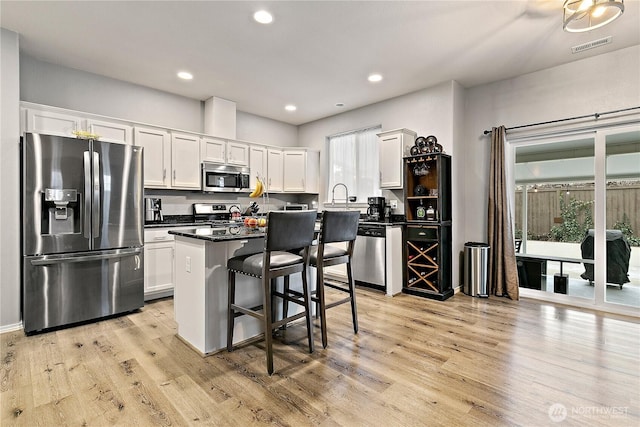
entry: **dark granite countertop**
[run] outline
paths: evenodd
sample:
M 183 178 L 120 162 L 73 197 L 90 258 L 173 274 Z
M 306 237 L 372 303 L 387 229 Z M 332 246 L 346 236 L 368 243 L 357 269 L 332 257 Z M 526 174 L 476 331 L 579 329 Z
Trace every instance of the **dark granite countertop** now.
M 266 234 L 263 227 L 250 228 L 240 225 L 227 225 L 223 226 L 213 226 L 210 228 L 175 230 L 170 230 L 168 233 L 173 235 L 214 242 L 215 242 L 250 239 L 253 238 L 263 238 Z

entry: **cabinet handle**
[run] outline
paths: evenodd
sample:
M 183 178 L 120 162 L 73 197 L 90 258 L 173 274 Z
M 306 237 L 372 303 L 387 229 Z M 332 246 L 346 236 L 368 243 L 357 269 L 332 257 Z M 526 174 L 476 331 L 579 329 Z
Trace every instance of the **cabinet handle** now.
M 419 232 L 418 235 L 422 236 L 426 236 L 426 233 L 424 232 Z
M 302 189 L 306 188 L 305 187 L 305 180 L 303 179 L 301 179 Z
M 271 178 L 269 178 L 268 183 L 268 187 L 271 187 Z
M 379 186 L 381 186 L 382 182 L 382 173 L 383 172 L 379 171 Z
M 159 241 L 164 240 L 168 240 L 171 238 L 167 237 L 154 237 L 153 240 Z
M 163 183 L 166 178 L 166 169 L 163 169 Z
M 173 170 L 173 179 L 175 182 L 176 178 L 176 172 L 177 171 Z

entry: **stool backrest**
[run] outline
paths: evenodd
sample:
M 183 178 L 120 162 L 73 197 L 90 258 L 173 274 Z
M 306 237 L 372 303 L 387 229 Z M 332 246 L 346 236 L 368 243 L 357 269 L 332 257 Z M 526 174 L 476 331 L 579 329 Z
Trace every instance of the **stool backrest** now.
M 310 246 L 314 239 L 314 231 L 317 214 L 315 210 L 309 211 L 272 211 L 268 213 L 267 234 L 265 241 L 265 250 L 270 251 L 284 251 L 302 248 Z
M 320 243 L 344 242 L 356 240 L 360 211 L 323 211 L 321 231 Z

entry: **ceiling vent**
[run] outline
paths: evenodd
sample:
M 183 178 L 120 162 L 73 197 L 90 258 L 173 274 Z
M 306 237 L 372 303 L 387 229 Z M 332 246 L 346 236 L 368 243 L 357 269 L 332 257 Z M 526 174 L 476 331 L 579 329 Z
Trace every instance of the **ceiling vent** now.
M 571 49 L 573 54 L 579 53 L 583 51 L 609 44 L 612 42 L 612 35 L 607 37 L 603 38 L 572 47 Z

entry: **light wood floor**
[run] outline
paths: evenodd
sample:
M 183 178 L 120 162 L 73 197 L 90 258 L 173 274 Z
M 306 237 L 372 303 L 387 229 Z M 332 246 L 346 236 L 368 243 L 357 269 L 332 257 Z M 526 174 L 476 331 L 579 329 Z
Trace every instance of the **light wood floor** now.
M 640 426 L 640 324 L 635 320 L 528 300 L 514 302 L 500 298 L 480 300 L 458 294 L 444 303 L 405 295 L 389 298 L 377 292 L 358 289 L 360 333 L 353 335 L 348 304 L 329 310 L 329 347 L 323 350 L 316 327 L 316 353 L 307 354 L 304 327 L 296 324 L 285 331 L 286 344 L 276 339 L 274 376 L 266 375 L 264 351 L 261 342 L 203 358 L 177 339 L 171 299 L 157 301 L 130 315 L 73 328 L 27 337 L 21 331 L 1 335 L 2 364 L 0 397 L 2 426 L 199 425 L 242 426 L 266 424 L 280 426 L 482 426 L 514 425 L 531 426 Z M 566 419 L 558 424 L 549 414 Z

